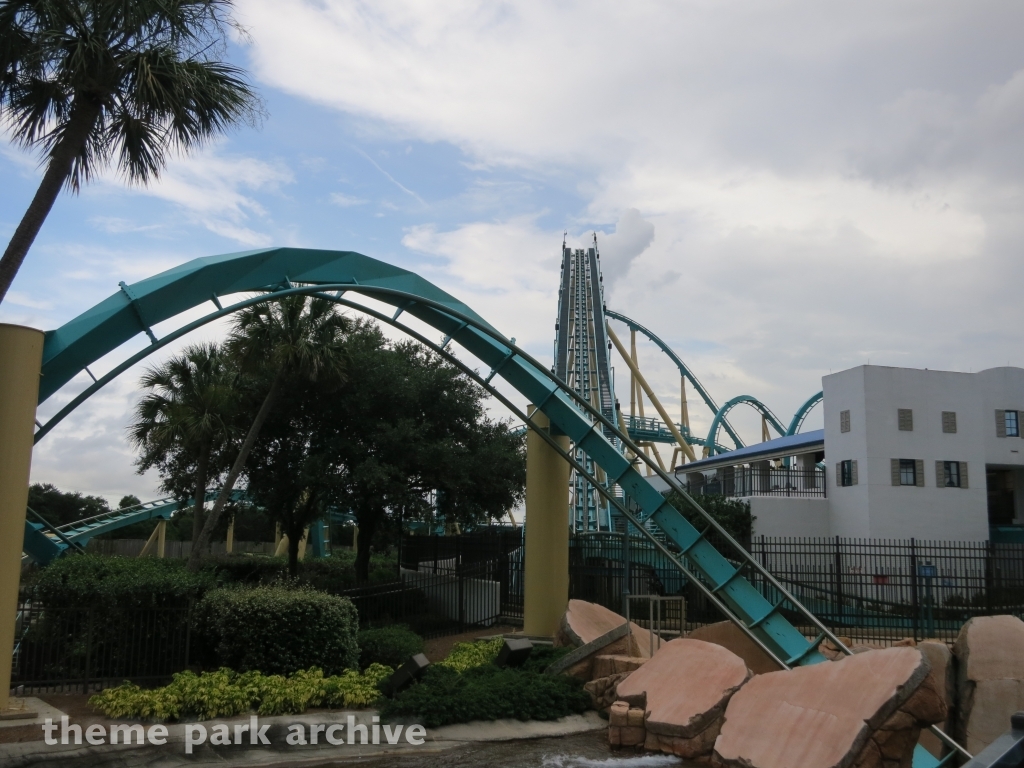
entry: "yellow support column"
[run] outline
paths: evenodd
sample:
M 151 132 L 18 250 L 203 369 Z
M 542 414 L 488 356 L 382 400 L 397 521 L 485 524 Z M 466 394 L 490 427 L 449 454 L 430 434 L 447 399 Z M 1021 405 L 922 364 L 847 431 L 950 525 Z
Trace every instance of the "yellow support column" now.
M 164 560 L 166 551 L 166 535 L 167 519 L 161 519 L 157 527 L 158 536 L 157 539 L 157 557 Z
M 35 418 L 38 395 L 44 335 L 37 329 L 0 323 L 0 712 L 13 709 L 9 696 L 23 542 Z
M 527 455 L 524 588 L 524 633 L 531 636 L 551 637 L 555 635 L 568 602 L 569 491 L 570 468 L 568 463 L 530 427 L 527 436 Z M 527 411 L 539 428 L 549 429 L 548 418 L 531 404 Z M 564 451 L 569 449 L 569 437 L 555 437 Z
M 226 553 L 229 554 L 233 553 L 234 533 L 234 528 L 235 520 L 233 515 L 228 525 L 226 539 Z

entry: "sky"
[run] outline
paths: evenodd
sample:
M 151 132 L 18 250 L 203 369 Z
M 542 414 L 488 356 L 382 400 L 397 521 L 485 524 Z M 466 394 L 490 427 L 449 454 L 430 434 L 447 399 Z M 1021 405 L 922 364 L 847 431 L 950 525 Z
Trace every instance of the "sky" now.
M 784 0 L 769 4 L 737 0 L 482 2 L 474 0 L 236 0 L 237 19 L 247 32 L 232 41 L 228 58 L 247 69 L 264 100 L 266 116 L 258 127 L 242 126 L 190 157 L 174 159 L 156 184 L 131 188 L 110 171 L 78 195 L 59 198 L 0 312 L 0 320 L 54 329 L 128 283 L 200 256 L 282 245 L 353 250 L 418 272 L 458 297 L 542 360 L 551 360 L 561 240 L 583 247 L 597 234 L 609 307 L 653 329 L 688 363 L 719 403 L 739 394 L 757 395 L 786 423 L 799 405 L 821 388 L 821 376 L 862 363 L 966 371 L 1024 363 L 1020 335 L 1024 319 L 1024 5 L 1012 1 L 828 3 Z M 110 384 L 38 444 L 32 479 L 117 500 L 125 493 L 156 499 L 158 477 L 136 475 L 125 434 L 143 365 Z M 38 158 L 4 140 L 0 142 L 0 237 L 9 239 L 39 182 Z M 641 343 L 640 365 L 671 413 L 679 412 L 679 374 L 653 346 Z M 761 439 L 756 413 L 738 408 L 733 419 L 748 442 Z M 40 409 L 45 418 L 84 386 L 83 375 Z M 712 419 L 691 393 L 691 423 L 699 435 Z M 820 406 L 804 428 L 821 427 Z M 117 362 L 113 355 L 93 368 L 99 373 Z

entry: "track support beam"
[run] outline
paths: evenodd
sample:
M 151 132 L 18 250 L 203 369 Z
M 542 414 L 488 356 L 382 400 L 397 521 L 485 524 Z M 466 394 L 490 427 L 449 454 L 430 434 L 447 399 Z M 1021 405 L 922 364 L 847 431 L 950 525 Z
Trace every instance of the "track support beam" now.
M 527 454 L 524 593 L 524 633 L 529 636 L 552 637 L 557 633 L 561 618 L 568 604 L 569 492 L 570 465 L 530 426 L 527 435 Z M 548 417 L 531 405 L 526 409 L 534 424 L 547 431 L 551 427 Z M 569 450 L 569 437 L 553 437 L 565 452 Z
M 10 689 L 20 576 L 34 430 L 44 339 L 43 331 L 22 326 L 0 324 L 0 457 L 0 713 L 10 708 Z

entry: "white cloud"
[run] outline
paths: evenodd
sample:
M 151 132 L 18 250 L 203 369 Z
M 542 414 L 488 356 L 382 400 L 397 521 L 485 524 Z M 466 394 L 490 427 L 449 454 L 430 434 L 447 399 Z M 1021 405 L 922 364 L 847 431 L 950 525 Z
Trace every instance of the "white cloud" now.
M 158 180 L 140 190 L 144 193 L 173 203 L 185 210 L 191 220 L 222 236 L 248 246 L 266 246 L 272 243 L 272 237 L 251 224 L 253 219 L 260 220 L 266 218 L 266 209 L 248 192 L 261 191 L 275 191 L 283 185 L 294 182 L 294 176 L 288 167 L 280 162 L 267 162 L 256 158 L 220 156 L 215 151 L 209 150 L 201 154 L 171 161 Z
M 643 219 L 639 210 L 630 207 L 620 215 L 613 233 L 599 238 L 598 245 L 601 255 L 601 267 L 606 286 L 609 291 L 618 280 L 628 272 L 632 262 L 654 242 L 655 228 L 652 223 Z

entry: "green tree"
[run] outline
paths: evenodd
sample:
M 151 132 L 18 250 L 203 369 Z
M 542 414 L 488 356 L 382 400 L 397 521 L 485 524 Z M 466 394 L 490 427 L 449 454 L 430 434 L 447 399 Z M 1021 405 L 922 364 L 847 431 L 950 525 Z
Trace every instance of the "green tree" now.
M 52 484 L 36 484 L 31 485 L 29 489 L 28 507 L 41 516 L 49 523 L 55 526 L 59 526 L 110 512 L 109 503 L 101 497 L 82 494 L 78 492 L 62 492 Z
M 63 186 L 74 192 L 113 160 L 130 183 L 144 184 L 157 177 L 171 152 L 190 152 L 239 121 L 253 122 L 259 113 L 259 100 L 240 69 L 218 60 L 225 50 L 225 33 L 230 24 L 231 0 L 3 0 L 0 4 L 0 120 L 10 126 L 15 143 L 41 153 L 45 170 L 39 187 L 0 261 L 0 303 L 3 299 Z
M 347 318 L 337 312 L 335 304 L 327 299 L 295 295 L 258 305 L 241 310 L 235 317 L 234 327 L 225 347 L 238 366 L 240 373 L 265 393 L 223 482 L 222 488 L 191 552 L 187 567 L 194 572 L 200 568 L 202 556 L 264 424 L 274 407 L 283 387 L 299 382 L 342 383 L 346 378 L 347 358 L 344 342 L 350 324 Z
M 443 497 L 446 521 L 468 525 L 500 516 L 522 498 L 525 481 L 525 459 L 522 439 L 512 435 L 507 425 L 488 419 L 484 408 L 484 392 L 456 368 L 414 343 L 387 344 L 377 328 L 369 327 L 350 339 L 352 369 L 358 371 L 334 397 L 321 402 L 321 417 L 331 436 L 323 442 L 331 464 L 344 470 L 335 476 L 337 504 L 354 512 L 360 529 L 355 573 L 360 581 L 368 579 L 371 545 L 393 542 L 400 533 L 402 521 L 431 516 L 430 493 Z
M 695 501 L 735 539 L 745 547 L 749 548 L 752 532 L 753 523 L 757 518 L 751 514 L 749 503 L 738 499 L 715 494 L 708 494 L 695 497 Z M 701 517 L 679 493 L 673 491 L 667 495 L 666 499 L 691 522 L 700 529 L 704 528 Z
M 140 474 L 154 467 L 161 473 L 161 489 L 182 501 L 190 496 L 193 500 L 193 547 L 197 542 L 204 523 L 202 512 L 211 477 L 220 474 L 211 467 L 230 434 L 231 420 L 236 398 L 234 387 L 235 370 L 220 347 L 211 342 L 191 346 L 144 374 L 140 383 L 149 392 L 136 404 L 134 420 L 128 427 L 129 439 L 139 452 L 136 465 Z

